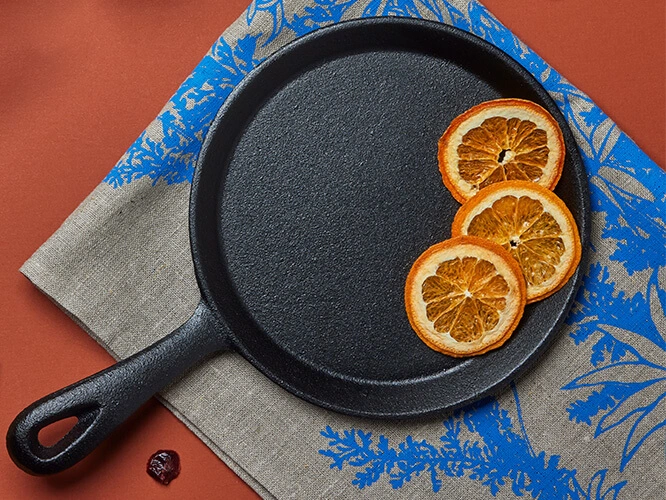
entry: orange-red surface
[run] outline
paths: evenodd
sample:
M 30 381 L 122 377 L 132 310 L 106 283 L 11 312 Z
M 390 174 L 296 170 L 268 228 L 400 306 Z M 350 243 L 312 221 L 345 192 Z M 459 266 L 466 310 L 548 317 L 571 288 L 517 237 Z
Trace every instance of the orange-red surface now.
M 19 267 L 98 183 L 185 78 L 221 32 L 242 12 L 249 0 L 105 1 L 64 0 L 60 1 L 0 0 L 0 295 L 1 340 L 0 349 L 0 431 L 4 434 L 15 414 L 35 399 L 111 364 L 110 356 L 17 272 Z M 643 0 L 640 5 L 622 0 L 488 0 L 484 3 L 511 29 L 576 85 L 589 94 L 661 167 L 665 167 L 665 16 L 663 0 Z M 13 466 L 3 446 L 0 450 L 0 498 L 145 498 L 256 498 L 255 494 L 164 408 L 153 400 L 96 452 L 73 469 L 54 477 L 30 477 Z M 151 453 L 161 448 L 174 448 L 182 457 L 182 474 L 170 486 L 162 487 L 145 474 L 145 464 Z

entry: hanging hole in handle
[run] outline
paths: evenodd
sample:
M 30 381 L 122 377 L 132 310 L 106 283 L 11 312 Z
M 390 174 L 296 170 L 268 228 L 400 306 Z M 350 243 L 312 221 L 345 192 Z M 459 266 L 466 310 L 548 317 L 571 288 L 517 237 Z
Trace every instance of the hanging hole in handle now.
M 65 437 L 74 427 L 79 422 L 79 418 L 75 416 L 70 416 L 47 425 L 39 430 L 38 435 L 38 441 L 40 445 L 46 448 L 49 448 L 55 445 Z
M 90 430 L 100 414 L 101 408 L 95 404 L 90 407 L 84 408 L 73 408 L 64 415 L 53 415 L 43 422 L 43 426 L 38 423 L 28 431 L 28 438 L 27 442 L 30 449 L 35 456 L 42 460 L 49 460 L 59 455 L 88 431 Z M 66 425 L 62 422 L 72 422 L 71 428 L 52 443 L 46 444 L 42 443 L 40 437 L 42 430 L 54 427 L 54 430 L 60 429 L 64 430 Z M 47 435 L 54 431 L 47 430 Z

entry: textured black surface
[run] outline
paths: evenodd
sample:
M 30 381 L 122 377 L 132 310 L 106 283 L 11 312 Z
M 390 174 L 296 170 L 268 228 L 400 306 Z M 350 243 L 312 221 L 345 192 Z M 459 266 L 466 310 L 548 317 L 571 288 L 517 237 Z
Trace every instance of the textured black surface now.
M 583 169 L 573 138 L 555 104 L 540 85 L 514 61 L 494 47 L 459 30 L 427 22 L 387 18 L 341 24 L 295 42 L 262 65 L 227 101 L 206 142 L 194 183 L 191 216 L 196 268 L 205 295 L 229 325 L 236 348 L 263 372 L 290 391 L 322 406 L 351 414 L 381 417 L 401 417 L 434 414 L 466 403 L 503 384 L 529 366 L 557 332 L 573 300 L 580 272 L 557 294 L 528 308 L 520 326 L 506 346 L 479 357 L 459 360 L 432 351 L 419 340 L 409 326 L 403 306 L 404 281 L 414 259 L 429 246 L 449 237 L 452 218 L 459 206 L 444 187 L 437 167 L 437 140 L 454 117 L 478 102 L 499 97 L 521 97 L 540 103 L 557 118 L 565 134 L 568 155 L 558 193 L 576 216 L 585 245 L 589 228 L 587 187 Z
M 573 137 L 557 107 L 537 81 L 505 54 L 482 40 L 451 27 L 429 22 L 390 18 L 346 22 L 313 33 L 280 50 L 246 78 L 225 103 L 205 140 L 193 183 L 190 211 L 192 253 L 203 300 L 190 320 L 160 342 L 106 370 L 40 400 L 17 416 L 6 437 L 11 459 L 30 474 L 56 473 L 80 461 L 146 400 L 208 354 L 232 347 L 285 389 L 325 408 L 361 416 L 392 418 L 437 415 L 498 389 L 532 364 L 558 332 L 580 281 L 580 270 L 562 290 L 542 302 L 529 306 L 517 331 L 505 346 L 482 356 L 460 360 L 434 352 L 421 343 L 408 324 L 402 299 L 405 278 L 413 260 L 427 247 L 449 237 L 452 218 L 459 206 L 441 183 L 436 160 L 437 139 L 455 116 L 481 101 L 501 97 L 522 97 L 542 104 L 556 117 L 565 135 L 568 159 L 557 191 L 575 215 L 585 248 L 588 242 L 589 212 L 586 178 Z M 40 446 L 37 432 L 46 425 L 74 415 L 80 421 L 55 447 Z

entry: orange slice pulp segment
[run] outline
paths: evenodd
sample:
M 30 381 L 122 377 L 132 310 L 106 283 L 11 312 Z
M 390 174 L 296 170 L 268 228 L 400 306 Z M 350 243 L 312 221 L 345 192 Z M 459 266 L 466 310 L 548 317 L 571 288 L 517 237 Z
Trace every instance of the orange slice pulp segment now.
M 411 325 L 422 341 L 434 350 L 457 357 L 481 354 L 500 346 L 509 338 L 522 316 L 526 298 L 526 287 L 520 269 L 509 253 L 498 245 L 483 239 L 474 237 L 458 237 L 436 244 L 425 251 L 414 263 L 407 279 L 405 290 L 406 311 Z
M 463 205 L 454 218 L 452 232 L 453 236 L 470 235 L 484 238 L 500 245 L 509 252 L 520 265 L 527 284 L 527 302 L 531 303 L 549 296 L 561 288 L 572 276 L 581 259 L 582 250 L 577 226 L 571 213 L 562 200 L 552 192 L 533 183 L 521 181 L 506 181 L 485 188 Z
M 438 159 L 440 172 L 444 183 L 458 201 L 463 203 L 485 187 L 494 183 L 509 180 L 522 180 L 534 182 L 548 189 L 553 189 L 559 180 L 564 163 L 565 149 L 563 137 L 557 121 L 545 109 L 533 102 L 520 99 L 498 99 L 485 102 L 473 107 L 453 120 L 440 139 L 438 145 Z

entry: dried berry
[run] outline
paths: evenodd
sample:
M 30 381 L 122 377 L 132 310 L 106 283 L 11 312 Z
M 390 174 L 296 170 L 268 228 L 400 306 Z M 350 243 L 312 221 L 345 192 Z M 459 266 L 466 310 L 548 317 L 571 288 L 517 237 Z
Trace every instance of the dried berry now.
M 157 450 L 150 458 L 147 464 L 147 473 L 157 481 L 164 485 L 167 485 L 180 474 L 180 459 L 178 453 L 172 450 Z

